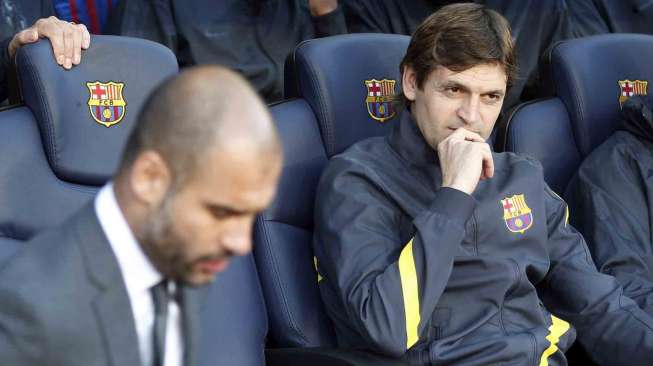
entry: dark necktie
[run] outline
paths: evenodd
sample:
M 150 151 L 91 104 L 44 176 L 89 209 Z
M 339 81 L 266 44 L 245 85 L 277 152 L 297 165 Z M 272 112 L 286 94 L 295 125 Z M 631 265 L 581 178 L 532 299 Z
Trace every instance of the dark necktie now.
M 166 324 L 168 309 L 169 294 L 168 293 L 168 284 L 167 280 L 163 280 L 153 287 L 152 288 L 152 294 L 155 312 L 153 338 L 153 366 L 164 366 L 165 345 Z

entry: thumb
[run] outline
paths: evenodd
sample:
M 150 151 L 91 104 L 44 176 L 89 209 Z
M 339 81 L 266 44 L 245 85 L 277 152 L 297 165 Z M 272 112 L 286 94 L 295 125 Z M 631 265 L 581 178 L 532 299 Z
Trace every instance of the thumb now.
M 35 30 L 29 29 L 28 29 L 19 33 L 18 39 L 20 44 L 24 44 L 36 42 L 38 39 L 38 34 Z

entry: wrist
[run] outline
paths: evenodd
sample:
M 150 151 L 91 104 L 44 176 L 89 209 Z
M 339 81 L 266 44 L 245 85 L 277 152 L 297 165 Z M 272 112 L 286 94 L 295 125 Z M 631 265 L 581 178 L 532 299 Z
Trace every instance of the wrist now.
M 449 188 L 454 189 L 466 194 L 470 195 L 472 194 L 472 190 L 471 190 L 467 187 L 465 185 L 453 183 L 447 184 L 443 183 L 442 188 Z

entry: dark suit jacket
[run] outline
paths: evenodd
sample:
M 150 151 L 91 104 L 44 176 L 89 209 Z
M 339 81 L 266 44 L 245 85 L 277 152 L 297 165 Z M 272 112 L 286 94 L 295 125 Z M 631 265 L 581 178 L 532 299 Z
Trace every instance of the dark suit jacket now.
M 99 366 L 116 366 L 141 365 L 136 332 L 129 297 L 117 261 L 100 225 L 91 202 L 60 227 L 43 233 L 27 243 L 0 271 L 0 365 Z M 198 329 L 199 303 L 206 289 L 193 289 L 182 287 L 182 305 L 185 328 L 186 365 L 195 365 L 196 334 Z

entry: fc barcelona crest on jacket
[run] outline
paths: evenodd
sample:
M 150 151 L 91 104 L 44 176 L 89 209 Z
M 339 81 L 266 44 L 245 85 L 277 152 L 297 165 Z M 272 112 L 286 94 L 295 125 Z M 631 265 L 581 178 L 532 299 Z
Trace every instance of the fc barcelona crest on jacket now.
M 636 80 L 633 81 L 629 80 L 619 80 L 618 83 L 620 88 L 620 92 L 619 101 L 621 107 L 625 101 L 631 97 L 637 95 L 647 95 L 647 91 L 648 81 Z
M 109 127 L 118 123 L 122 120 L 125 115 L 126 109 L 126 103 L 123 97 L 122 92 L 124 87 L 124 83 L 119 83 L 111 81 L 105 83 L 97 81 L 93 82 L 87 82 L 86 85 L 89 91 L 89 97 L 88 104 L 91 115 L 96 122 L 108 128 Z
M 523 194 L 519 194 L 511 197 L 507 197 L 500 202 L 503 208 L 504 216 L 504 220 L 508 229 L 512 232 L 519 233 L 523 233 L 531 227 L 533 222 L 533 218 L 531 210 L 526 203 L 525 198 Z
M 385 79 L 381 80 L 372 79 L 364 81 L 367 88 L 367 93 L 366 104 L 369 115 L 376 121 L 383 122 L 394 117 L 396 113 L 392 104 L 395 94 L 395 87 L 396 81 L 394 80 Z

